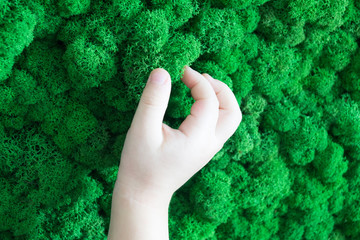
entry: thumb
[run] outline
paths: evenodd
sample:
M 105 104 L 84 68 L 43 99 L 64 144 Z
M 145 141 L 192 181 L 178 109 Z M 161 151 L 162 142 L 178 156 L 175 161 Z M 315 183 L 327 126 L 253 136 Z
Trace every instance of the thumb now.
M 162 125 L 165 112 L 167 108 L 171 90 L 171 81 L 169 73 L 165 69 L 157 68 L 152 71 L 150 75 L 147 83 L 144 89 L 136 111 L 133 119 L 132 126 L 135 132 L 139 132 L 139 136 L 142 136 L 150 140 L 155 143 L 158 141 L 159 145 L 162 141 L 163 136 L 162 133 Z

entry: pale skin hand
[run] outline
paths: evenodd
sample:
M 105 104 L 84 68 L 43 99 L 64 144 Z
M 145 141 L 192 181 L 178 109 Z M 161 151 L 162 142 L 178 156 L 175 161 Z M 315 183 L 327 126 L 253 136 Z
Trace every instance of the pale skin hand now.
M 173 193 L 209 162 L 236 130 L 242 119 L 241 111 L 234 95 L 230 89 L 225 83 L 214 79 L 208 74 L 201 74 L 186 65 L 182 81 L 190 89 L 195 102 L 191 109 L 191 113 L 182 123 L 178 129 L 174 129 L 163 123 L 163 120 L 170 96 L 171 86 L 170 76 L 166 70 L 159 68 L 152 71 L 149 79 L 165 79 L 164 84 L 158 84 L 148 81 L 141 98 L 131 125 L 128 131 L 123 148 L 117 180 L 114 189 L 112 203 L 111 218 L 108 239 L 124 239 L 128 240 L 143 239 L 168 239 L 168 207 Z

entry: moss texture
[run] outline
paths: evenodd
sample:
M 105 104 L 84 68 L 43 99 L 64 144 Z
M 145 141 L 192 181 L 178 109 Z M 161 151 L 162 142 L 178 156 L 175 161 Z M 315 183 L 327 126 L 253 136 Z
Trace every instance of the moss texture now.
M 173 86 L 164 122 L 176 129 L 189 113 L 193 102 L 190 92 L 180 79 L 184 65 L 189 65 L 201 72 L 207 72 L 228 85 L 235 94 L 243 113 L 243 120 L 235 133 L 209 163 L 174 194 L 169 211 L 170 239 L 276 239 L 297 240 L 360 239 L 360 24 L 360 2 L 356 0 L 172 0 L 107 0 L 103 1 L 85 0 L 0 0 L 0 239 L 106 239 L 110 217 L 111 197 L 125 137 L 148 76 L 152 69 L 162 67 L 170 72 Z

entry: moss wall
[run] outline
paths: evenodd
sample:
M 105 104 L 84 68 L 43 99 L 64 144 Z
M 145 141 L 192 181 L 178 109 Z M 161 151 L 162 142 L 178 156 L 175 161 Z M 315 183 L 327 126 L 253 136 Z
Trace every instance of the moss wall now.
M 225 83 L 233 90 L 243 113 L 243 120 L 235 133 L 209 163 L 174 194 L 169 211 L 170 239 L 312 239 L 324 240 L 360 239 L 360 27 L 360 2 L 356 0 L 171 0 L 104 0 L 0 0 L 0 239 L 105 239 L 108 231 L 112 193 L 124 140 L 148 76 L 152 69 L 162 67 L 170 72 L 172 79 L 172 91 L 164 122 L 176 129 L 189 113 L 193 102 L 190 92 L 180 79 L 184 65 L 188 65 L 201 72 L 206 72 Z

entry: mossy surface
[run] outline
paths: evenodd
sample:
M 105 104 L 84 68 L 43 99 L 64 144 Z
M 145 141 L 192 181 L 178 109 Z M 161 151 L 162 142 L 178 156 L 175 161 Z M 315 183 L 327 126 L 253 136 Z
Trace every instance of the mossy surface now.
M 274 239 L 297 240 L 360 239 L 360 2 L 353 0 L 318 1 L 314 0 L 173 0 L 107 0 L 103 1 L 85 0 L 0 0 L 0 239 L 106 239 L 110 220 L 111 198 L 125 137 L 149 74 L 154 68 L 161 67 L 169 71 L 172 78 L 172 91 L 164 122 L 176 129 L 189 113 L 193 101 L 190 92 L 180 79 L 184 66 L 189 65 L 201 72 L 206 72 L 225 83 L 233 90 L 243 114 L 243 119 L 238 129 L 209 163 L 173 195 L 169 211 L 169 239 Z

